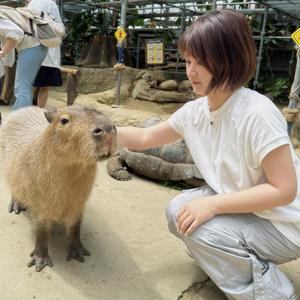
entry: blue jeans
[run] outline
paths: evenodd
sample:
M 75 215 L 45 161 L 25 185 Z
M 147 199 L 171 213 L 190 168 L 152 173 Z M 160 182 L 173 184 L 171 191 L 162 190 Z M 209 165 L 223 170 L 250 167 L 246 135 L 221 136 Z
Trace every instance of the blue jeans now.
M 13 110 L 32 105 L 32 85 L 38 72 L 40 67 L 48 52 L 48 48 L 42 45 L 24 49 L 20 51 L 18 55 L 18 59 L 16 69 L 16 73 L 14 89 L 14 93 L 16 100 L 14 105 Z

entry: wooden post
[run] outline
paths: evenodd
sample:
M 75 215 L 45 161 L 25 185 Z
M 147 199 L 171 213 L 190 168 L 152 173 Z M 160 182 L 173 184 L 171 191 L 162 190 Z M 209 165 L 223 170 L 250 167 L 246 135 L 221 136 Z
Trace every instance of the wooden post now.
M 60 67 L 61 72 L 66 73 L 67 73 L 67 105 L 73 105 L 74 101 L 78 94 L 76 88 L 76 79 L 80 72 L 78 69 L 68 68 L 64 67 Z
M 13 82 L 13 71 L 11 67 L 5 66 L 5 76 L 3 86 L 1 92 L 0 99 L 8 104 L 9 104 L 9 100 L 12 90 Z

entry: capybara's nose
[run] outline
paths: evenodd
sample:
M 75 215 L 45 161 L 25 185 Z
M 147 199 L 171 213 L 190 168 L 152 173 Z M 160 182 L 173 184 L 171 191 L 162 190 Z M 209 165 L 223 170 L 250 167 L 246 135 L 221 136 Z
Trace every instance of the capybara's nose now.
M 96 128 L 93 129 L 92 134 L 95 138 L 99 137 L 107 133 L 110 134 L 113 132 L 115 133 L 116 132 L 116 128 L 115 125 L 109 124 L 104 124 L 106 125 L 101 125 L 96 127 Z
M 97 127 L 92 131 L 92 135 L 95 137 L 101 137 L 99 136 L 103 135 L 104 131 L 104 129 L 99 127 Z

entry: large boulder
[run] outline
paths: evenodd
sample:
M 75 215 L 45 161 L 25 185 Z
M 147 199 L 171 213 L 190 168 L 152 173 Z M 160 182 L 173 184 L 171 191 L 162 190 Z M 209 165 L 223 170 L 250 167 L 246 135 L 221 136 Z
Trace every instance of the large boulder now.
M 168 80 L 163 82 L 159 85 L 159 89 L 167 91 L 173 91 L 178 89 L 178 85 L 176 81 L 174 80 Z
M 133 90 L 132 95 L 134 99 L 144 100 L 158 102 L 162 103 L 173 102 L 187 102 L 191 100 L 192 99 L 192 95 L 189 91 L 189 93 L 184 93 L 176 91 L 165 91 L 153 88 L 153 83 L 154 82 L 141 79 L 139 80 L 138 80 Z
M 147 81 L 154 81 L 156 80 L 158 84 L 166 80 L 165 75 L 164 73 L 160 71 L 156 71 L 156 73 L 153 71 L 149 71 L 143 70 L 139 72 L 138 73 L 135 78 L 135 80 L 143 79 Z
M 183 92 L 192 91 L 192 83 L 188 80 L 185 80 L 181 81 L 178 85 L 178 91 Z

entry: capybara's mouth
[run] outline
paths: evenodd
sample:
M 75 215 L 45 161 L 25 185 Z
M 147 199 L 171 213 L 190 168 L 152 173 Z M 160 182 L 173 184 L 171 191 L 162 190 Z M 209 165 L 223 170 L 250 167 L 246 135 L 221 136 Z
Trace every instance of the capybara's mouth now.
M 115 155 L 117 150 L 116 141 L 116 140 L 112 138 L 104 143 L 98 143 L 96 146 L 96 159 L 99 161 L 107 159 L 112 156 Z
M 98 161 L 103 160 L 107 158 L 109 154 L 108 149 L 106 150 L 102 149 L 102 150 L 97 152 L 96 154 L 96 158 Z
M 98 152 L 96 156 L 98 161 L 101 161 L 109 158 L 115 155 L 116 151 L 115 147 L 110 147 L 106 149 L 102 149 L 102 150 Z
M 97 157 L 97 161 L 102 161 L 107 159 L 111 157 L 113 155 L 109 153 L 110 154 L 104 155 L 98 155 Z

